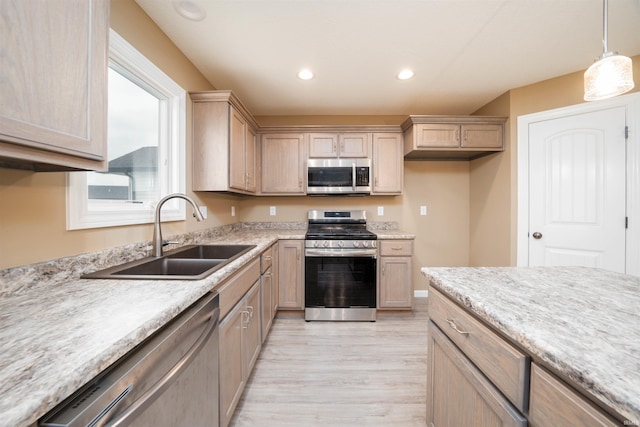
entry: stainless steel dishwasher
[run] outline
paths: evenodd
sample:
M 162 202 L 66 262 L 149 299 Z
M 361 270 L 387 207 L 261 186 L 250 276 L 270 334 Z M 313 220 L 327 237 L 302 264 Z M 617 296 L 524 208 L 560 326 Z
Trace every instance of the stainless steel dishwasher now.
M 164 426 L 217 427 L 219 418 L 218 397 L 219 378 L 218 365 L 218 341 L 219 303 L 217 293 L 209 293 L 184 312 L 142 343 L 104 372 L 41 419 L 38 425 L 44 427 L 80 426 Z

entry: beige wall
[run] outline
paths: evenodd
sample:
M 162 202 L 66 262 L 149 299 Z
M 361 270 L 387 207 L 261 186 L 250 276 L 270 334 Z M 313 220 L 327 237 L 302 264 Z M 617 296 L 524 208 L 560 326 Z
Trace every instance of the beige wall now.
M 516 245 L 517 241 L 517 117 L 523 115 L 584 103 L 583 96 L 583 78 L 584 70 L 511 90 L 480 109 L 473 114 L 501 115 L 508 116 L 505 152 L 496 156 L 472 161 L 470 167 L 471 193 L 470 265 L 475 266 L 515 265 L 517 257 Z M 635 88 L 630 93 L 640 91 L 640 56 L 633 57 Z

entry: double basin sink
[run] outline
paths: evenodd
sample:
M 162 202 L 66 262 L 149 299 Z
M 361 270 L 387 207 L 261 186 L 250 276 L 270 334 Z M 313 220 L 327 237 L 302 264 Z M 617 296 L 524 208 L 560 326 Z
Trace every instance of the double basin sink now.
M 255 245 L 191 245 L 169 251 L 162 257 L 149 257 L 119 265 L 82 276 L 83 278 L 96 279 L 155 279 L 198 280 L 203 279 L 257 246 Z

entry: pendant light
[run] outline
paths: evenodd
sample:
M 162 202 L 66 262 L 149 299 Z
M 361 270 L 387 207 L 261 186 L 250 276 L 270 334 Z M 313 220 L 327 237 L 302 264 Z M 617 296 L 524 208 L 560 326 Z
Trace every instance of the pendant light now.
M 587 101 L 592 101 L 604 99 L 616 96 L 630 91 L 634 86 L 633 77 L 632 62 L 630 58 L 608 50 L 608 0 L 603 0 L 603 44 L 604 52 L 596 62 L 589 67 L 584 75 L 584 99 Z

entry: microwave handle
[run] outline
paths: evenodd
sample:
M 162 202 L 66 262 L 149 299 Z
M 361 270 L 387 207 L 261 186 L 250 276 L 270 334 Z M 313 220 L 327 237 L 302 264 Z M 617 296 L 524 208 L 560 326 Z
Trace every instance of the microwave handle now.
M 352 187 L 354 193 L 356 190 L 356 163 L 354 162 L 352 162 Z

